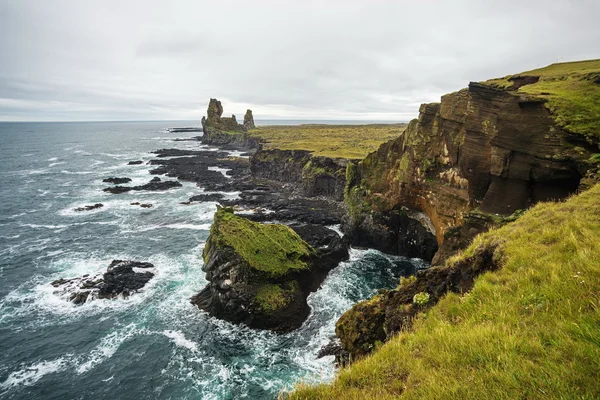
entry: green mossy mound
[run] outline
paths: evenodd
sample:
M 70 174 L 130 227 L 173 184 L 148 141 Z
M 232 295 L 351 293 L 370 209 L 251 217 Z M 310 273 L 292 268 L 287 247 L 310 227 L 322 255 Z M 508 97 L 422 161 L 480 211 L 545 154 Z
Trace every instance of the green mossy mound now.
M 242 217 L 236 216 L 231 208 L 221 208 L 216 211 L 214 222 L 211 228 L 209 240 L 204 250 L 204 261 L 207 262 L 207 250 L 213 246 L 227 245 L 232 247 L 237 254 L 252 268 L 275 278 L 283 276 L 291 272 L 310 269 L 307 263 L 307 258 L 314 254 L 314 249 L 302 239 L 288 226 L 276 224 L 262 224 L 254 222 Z

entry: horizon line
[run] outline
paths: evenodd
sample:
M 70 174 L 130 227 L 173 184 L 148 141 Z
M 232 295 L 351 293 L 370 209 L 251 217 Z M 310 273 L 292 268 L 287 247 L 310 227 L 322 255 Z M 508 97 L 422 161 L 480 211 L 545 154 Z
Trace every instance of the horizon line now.
M 120 122 L 124 123 L 129 122 L 184 122 L 197 121 L 194 119 L 150 119 L 146 120 L 0 120 L 0 123 L 105 123 Z M 380 121 L 402 123 L 406 123 L 410 120 L 386 119 L 362 119 L 350 118 L 352 119 L 344 118 L 257 118 L 256 121 Z

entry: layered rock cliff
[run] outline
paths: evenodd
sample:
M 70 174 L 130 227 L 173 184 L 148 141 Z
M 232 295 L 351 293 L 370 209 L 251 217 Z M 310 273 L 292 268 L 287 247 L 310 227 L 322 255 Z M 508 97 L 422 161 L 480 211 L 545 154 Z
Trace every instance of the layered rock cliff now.
M 487 85 L 472 82 L 468 88 L 442 97 L 441 103 L 421 105 L 419 118 L 412 121 L 402 136 L 385 144 L 349 170 L 349 183 L 346 198 L 349 213 L 348 228 L 368 244 L 390 251 L 390 241 L 382 241 L 380 232 L 394 230 L 394 225 L 380 220 L 401 210 L 425 213 L 426 226 L 442 246 L 448 229 L 464 224 L 466 213 L 474 209 L 490 214 L 509 215 L 518 210 L 525 209 L 539 201 L 563 199 L 577 190 L 582 179 L 590 167 L 589 159 L 597 145 L 589 143 L 558 125 L 547 108 L 543 99 L 515 91 L 503 90 Z

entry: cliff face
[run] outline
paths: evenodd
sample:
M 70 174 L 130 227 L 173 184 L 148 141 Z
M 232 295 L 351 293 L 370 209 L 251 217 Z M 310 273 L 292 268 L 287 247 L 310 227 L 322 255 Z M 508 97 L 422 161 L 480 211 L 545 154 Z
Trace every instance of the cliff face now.
M 348 161 L 344 159 L 337 159 L 314 156 L 309 151 L 299 150 L 260 150 L 251 157 L 251 172 L 253 177 L 295 185 L 294 191 L 304 197 L 325 197 L 339 201 L 343 200 L 346 181 L 346 169 Z
M 384 144 L 351 169 L 346 198 L 349 214 L 348 224 L 351 232 L 360 232 L 363 238 L 373 238 L 369 244 L 381 243 L 378 232 L 394 228 L 383 223 L 374 225 L 373 220 L 402 208 L 423 212 L 432 224 L 425 224 L 435 236 L 439 245 L 444 244 L 444 236 L 449 228 L 462 225 L 468 211 L 476 208 L 485 213 L 507 215 L 541 201 L 564 198 L 577 190 L 580 182 L 589 167 L 588 160 L 594 147 L 585 144 L 574 135 L 558 126 L 541 99 L 520 92 L 502 90 L 478 83 L 471 83 L 468 88 L 442 97 L 441 103 L 421 105 L 419 118 L 412 121 L 402 137 Z
M 470 83 L 468 88 L 443 96 L 440 103 L 421 105 L 419 119 L 412 121 L 402 136 L 383 145 L 360 162 L 348 167 L 345 200 L 348 210 L 347 228 L 355 243 L 364 243 L 380 249 L 406 255 L 409 251 L 427 248 L 427 235 L 419 234 L 415 224 L 406 226 L 407 217 L 417 220 L 434 236 L 439 247 L 432 261 L 433 267 L 419 274 L 415 281 L 356 305 L 340 318 L 335 329 L 344 349 L 354 355 L 362 355 L 370 351 L 378 341 L 384 341 L 407 326 L 423 306 L 415 303 L 415 296 L 422 293 L 434 304 L 447 292 L 462 293 L 470 289 L 475 275 L 499 267 L 497 257 L 488 251 L 452 264 L 446 262 L 449 256 L 467 247 L 479 233 L 511 222 L 520 217 L 524 210 L 541 201 L 561 200 L 576 192 L 588 189 L 600 178 L 600 139 L 600 61 L 593 60 L 588 62 L 558 64 L 519 75 L 480 83 Z M 406 237 L 413 228 L 412 241 Z

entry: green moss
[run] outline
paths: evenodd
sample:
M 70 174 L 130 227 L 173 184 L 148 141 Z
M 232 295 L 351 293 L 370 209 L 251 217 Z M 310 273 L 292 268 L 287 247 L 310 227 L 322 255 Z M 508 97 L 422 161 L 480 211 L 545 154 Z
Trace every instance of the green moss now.
M 263 140 L 265 149 L 299 150 L 309 150 L 313 155 L 333 158 L 362 159 L 370 152 L 374 151 L 383 143 L 398 137 L 405 130 L 406 124 L 343 125 L 330 125 L 307 124 L 295 126 L 262 126 L 248 131 L 251 136 L 259 137 Z
M 285 288 L 277 284 L 267 284 L 263 286 L 258 290 L 254 300 L 256 305 L 265 313 L 271 313 L 279 311 L 283 309 L 289 305 L 293 299 L 294 295 L 299 291 L 299 286 L 296 280 L 286 283 Z
M 396 180 L 399 182 L 409 182 L 411 175 L 411 171 L 409 170 L 411 157 L 406 152 L 401 155 L 401 159 L 397 161 L 395 171 L 396 169 Z
M 598 399 L 600 395 L 600 276 L 600 184 L 564 202 L 538 204 L 514 222 L 478 236 L 467 250 L 450 260 L 449 264 L 466 260 L 480 247 L 495 248 L 494 257 L 503 265 L 500 270 L 479 275 L 472 290 L 463 296 L 448 294 L 429 310 L 415 319 L 412 330 L 400 333 L 371 355 L 342 370 L 332 383 L 315 386 L 301 383 L 291 397 L 297 399 L 456 399 Z
M 546 67 L 503 78 L 489 80 L 483 83 L 502 89 L 512 89 L 513 83 L 508 79 L 520 76 L 539 76 L 539 82 L 519 87 L 518 92 L 530 95 L 545 100 L 545 105 L 551 113 L 557 124 L 568 131 L 588 137 L 596 139 L 600 138 L 600 60 L 588 60 L 584 61 L 552 64 Z
M 277 224 L 262 224 L 234 215 L 230 208 L 219 208 L 216 213 L 210 234 L 208 246 L 229 245 L 253 268 L 274 277 L 282 276 L 288 273 L 309 268 L 306 259 L 314 253 L 314 249 L 304 241 L 288 226 Z

